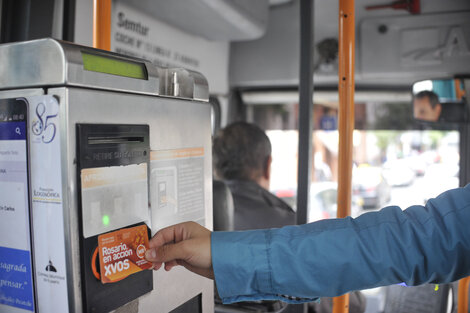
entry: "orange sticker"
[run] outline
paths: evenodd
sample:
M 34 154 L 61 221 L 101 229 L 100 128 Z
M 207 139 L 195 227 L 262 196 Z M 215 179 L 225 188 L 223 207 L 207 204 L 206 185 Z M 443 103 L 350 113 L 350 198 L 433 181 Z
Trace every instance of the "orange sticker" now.
M 148 248 L 148 234 L 146 225 L 142 225 L 136 227 L 123 229 L 98 236 L 98 244 L 101 278 L 102 284 L 116 282 L 121 280 L 136 272 L 151 268 L 152 264 L 144 259 L 145 253 Z

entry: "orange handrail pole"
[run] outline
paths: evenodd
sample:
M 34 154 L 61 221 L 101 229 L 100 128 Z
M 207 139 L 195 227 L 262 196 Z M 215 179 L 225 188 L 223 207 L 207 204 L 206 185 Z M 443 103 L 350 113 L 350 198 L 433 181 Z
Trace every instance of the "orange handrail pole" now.
M 350 215 L 351 209 L 352 173 L 353 137 L 354 123 L 354 72 L 355 50 L 355 21 L 354 0 L 339 0 L 339 63 L 338 74 L 339 82 L 338 86 L 339 98 L 339 112 L 338 125 L 339 135 L 338 180 L 338 204 L 337 217 L 342 218 Z M 344 295 L 333 300 L 333 313 L 349 313 L 349 295 Z
M 348 313 L 349 311 L 349 294 L 344 294 L 344 295 L 337 297 L 333 298 L 333 313 Z
M 456 97 L 458 100 L 462 100 L 462 96 L 463 98 L 465 95 L 465 90 L 461 88 L 461 80 L 457 78 L 455 80 L 454 78 L 454 83 L 456 95 Z
M 458 286 L 458 296 L 457 313 L 467 313 L 468 311 L 468 296 L 469 292 L 470 276 L 460 280 Z
M 94 0 L 93 21 L 93 47 L 95 48 L 111 51 L 111 0 Z

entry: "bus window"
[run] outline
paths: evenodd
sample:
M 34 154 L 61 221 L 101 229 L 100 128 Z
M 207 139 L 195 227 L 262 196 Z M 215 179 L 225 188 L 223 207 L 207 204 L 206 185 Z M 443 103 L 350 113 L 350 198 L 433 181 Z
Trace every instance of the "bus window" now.
M 356 103 L 356 128 L 354 132 L 352 213 L 353 217 L 371 210 L 376 210 L 389 205 L 398 205 L 403 209 L 415 204 L 423 204 L 429 199 L 446 190 L 459 186 L 459 132 L 455 129 L 431 129 L 413 121 L 410 96 L 403 95 L 403 101 L 389 101 L 384 93 L 384 98 Z M 294 101 L 292 103 L 248 105 L 247 111 L 253 122 L 264 128 L 272 143 L 273 157 L 270 191 L 295 208 L 297 188 L 298 135 L 296 115 L 297 105 Z M 336 217 L 329 213 L 331 206 L 321 206 L 327 199 L 317 200 L 326 189 L 336 190 L 338 151 L 337 110 L 333 102 L 315 102 L 313 116 L 314 122 L 310 195 L 309 222 L 326 217 Z M 361 98 L 368 98 L 364 93 Z M 440 183 L 435 183 L 438 176 Z

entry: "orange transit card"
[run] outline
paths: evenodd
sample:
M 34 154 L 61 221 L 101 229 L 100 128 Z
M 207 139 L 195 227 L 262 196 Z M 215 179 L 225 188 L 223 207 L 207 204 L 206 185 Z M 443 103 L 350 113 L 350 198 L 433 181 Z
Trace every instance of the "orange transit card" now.
M 98 244 L 101 279 L 102 284 L 116 282 L 121 280 L 136 272 L 151 268 L 152 264 L 144 259 L 145 253 L 148 248 L 148 234 L 146 224 L 140 226 L 123 229 L 98 236 Z

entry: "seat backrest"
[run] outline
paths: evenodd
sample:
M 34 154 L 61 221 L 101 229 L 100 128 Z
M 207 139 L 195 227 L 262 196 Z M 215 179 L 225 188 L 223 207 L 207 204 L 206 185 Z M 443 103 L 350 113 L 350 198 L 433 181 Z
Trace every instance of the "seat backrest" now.
M 234 231 L 234 205 L 232 195 L 229 188 L 223 181 L 213 180 L 213 225 L 214 231 Z
M 227 185 L 223 181 L 213 180 L 213 225 L 214 231 L 234 231 L 234 204 L 231 192 Z M 237 303 L 229 305 L 223 305 L 221 300 L 217 293 L 217 289 L 215 289 L 215 313 L 228 313 L 267 312 L 276 313 L 287 312 L 291 313 L 304 312 L 304 309 L 302 305 L 288 305 L 280 301 L 267 301 L 245 302 Z
M 426 284 L 421 286 L 409 287 L 398 285 L 386 286 L 385 300 L 384 313 L 446 313 L 448 301 L 452 301 L 452 298 L 449 299 L 449 294 L 450 286 L 445 284 L 443 285 L 439 285 L 437 289 L 435 284 Z

